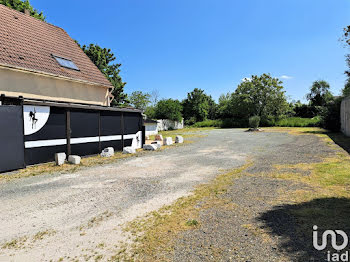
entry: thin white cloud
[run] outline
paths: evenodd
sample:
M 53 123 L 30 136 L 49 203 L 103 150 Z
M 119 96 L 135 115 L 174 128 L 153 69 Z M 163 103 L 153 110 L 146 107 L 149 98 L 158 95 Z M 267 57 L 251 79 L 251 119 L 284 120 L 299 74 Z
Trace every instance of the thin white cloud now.
M 291 79 L 294 77 L 286 75 L 283 75 L 279 77 L 282 79 Z
M 252 80 L 250 79 L 252 78 L 246 77 L 240 80 L 243 82 L 248 81 L 248 82 Z

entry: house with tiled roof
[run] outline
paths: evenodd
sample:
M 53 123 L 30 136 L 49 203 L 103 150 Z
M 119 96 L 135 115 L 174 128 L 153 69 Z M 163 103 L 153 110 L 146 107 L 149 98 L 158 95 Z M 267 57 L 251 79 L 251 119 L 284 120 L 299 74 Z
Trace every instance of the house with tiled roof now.
M 1 96 L 16 97 L 21 96 L 26 99 L 33 99 L 62 102 L 89 104 L 96 105 L 109 106 L 112 98 L 111 93 L 113 86 L 75 42 L 63 29 L 7 7 L 0 5 L 0 91 Z

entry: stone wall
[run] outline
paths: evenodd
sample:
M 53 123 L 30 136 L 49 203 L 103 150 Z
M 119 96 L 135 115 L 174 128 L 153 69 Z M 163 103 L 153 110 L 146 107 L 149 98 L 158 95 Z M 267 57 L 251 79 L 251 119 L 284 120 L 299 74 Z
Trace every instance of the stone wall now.
M 345 135 L 350 136 L 350 97 L 348 97 L 344 99 L 341 104 L 341 130 Z

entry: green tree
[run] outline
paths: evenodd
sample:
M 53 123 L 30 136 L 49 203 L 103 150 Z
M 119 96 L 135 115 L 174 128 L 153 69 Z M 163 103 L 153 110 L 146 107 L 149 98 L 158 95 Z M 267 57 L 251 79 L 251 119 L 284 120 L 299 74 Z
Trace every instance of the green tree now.
M 215 102 L 211 97 L 211 96 L 206 95 L 202 89 L 195 88 L 193 91 L 187 94 L 187 98 L 183 101 L 183 114 L 185 119 L 195 118 L 195 121 L 202 121 L 207 119 L 209 115 L 211 107 L 212 107 L 212 114 L 215 114 L 215 106 L 216 108 Z
M 155 118 L 160 119 L 169 119 L 175 121 L 180 121 L 182 120 L 182 116 L 181 111 L 182 113 L 182 107 L 181 103 L 177 100 L 171 99 L 164 99 L 159 101 L 155 107 Z
M 345 44 L 345 46 L 349 48 L 350 46 L 350 25 L 349 25 L 345 27 L 344 30 L 343 40 Z M 350 67 L 350 54 L 347 54 L 346 57 L 346 61 L 348 65 L 349 69 Z M 350 70 L 346 70 L 345 73 L 349 78 L 350 76 Z
M 25 1 L 19 0 L 0 0 L 0 4 L 4 5 L 10 8 L 14 9 L 23 13 L 27 10 L 29 11 L 30 15 L 34 17 L 43 21 L 45 21 L 46 17 L 44 16 L 42 12 L 40 12 L 33 8 L 29 1 L 30 0 L 23 0 Z
M 323 80 L 314 81 L 310 89 L 310 93 L 307 94 L 307 98 L 312 106 L 326 106 L 326 104 L 330 102 L 333 98 L 333 96 L 330 91 L 329 92 L 330 87 L 329 83 Z
M 120 75 L 120 71 L 121 63 L 111 63 L 117 59 L 111 51 L 111 49 L 103 48 L 96 44 L 90 44 L 89 46 L 83 45 L 82 49 L 85 53 L 91 60 L 107 78 L 110 81 L 114 88 L 112 92 L 114 98 L 111 104 L 113 106 L 120 106 L 127 105 L 129 102 L 127 96 L 124 92 L 124 87 L 126 84 L 126 82 L 123 82 Z
M 217 114 L 218 106 L 214 99 L 213 100 L 212 96 L 207 96 L 208 106 L 209 104 L 208 118 L 213 120 L 217 118 Z
M 350 96 L 350 79 L 348 79 L 346 83 L 344 88 L 342 90 L 342 96 L 345 97 Z
M 144 113 L 147 117 L 149 119 L 155 119 L 156 117 L 155 106 L 149 106 L 145 109 Z
M 130 103 L 136 108 L 144 111 L 150 103 L 151 101 L 150 102 L 151 95 L 147 93 L 143 93 L 142 91 L 133 91 L 129 97 L 129 99 Z
M 263 121 L 271 117 L 278 118 L 285 114 L 288 109 L 288 105 L 282 83 L 278 78 L 273 78 L 268 74 L 264 74 L 260 76 L 254 75 L 249 79 L 244 80 L 237 88 L 235 92 L 231 95 L 231 99 L 229 104 L 230 110 L 230 114 L 236 117 L 247 119 L 252 116 L 259 116 Z
M 230 93 L 226 93 L 228 94 L 222 94 L 219 98 L 219 100 L 217 110 L 217 114 L 219 118 L 223 119 L 232 117 L 231 107 L 230 105 L 232 100 L 232 94 Z

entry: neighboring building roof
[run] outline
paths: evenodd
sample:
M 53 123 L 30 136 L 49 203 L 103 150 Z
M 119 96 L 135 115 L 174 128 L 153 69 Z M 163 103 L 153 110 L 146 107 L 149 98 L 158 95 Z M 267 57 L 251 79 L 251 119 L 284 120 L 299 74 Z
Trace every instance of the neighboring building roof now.
M 3 65 L 36 72 L 52 74 L 56 76 L 79 80 L 101 85 L 112 88 L 113 86 L 75 42 L 63 29 L 12 9 L 0 4 L 0 65 Z M 79 68 L 79 70 L 69 69 L 61 66 L 53 55 L 70 60 Z

